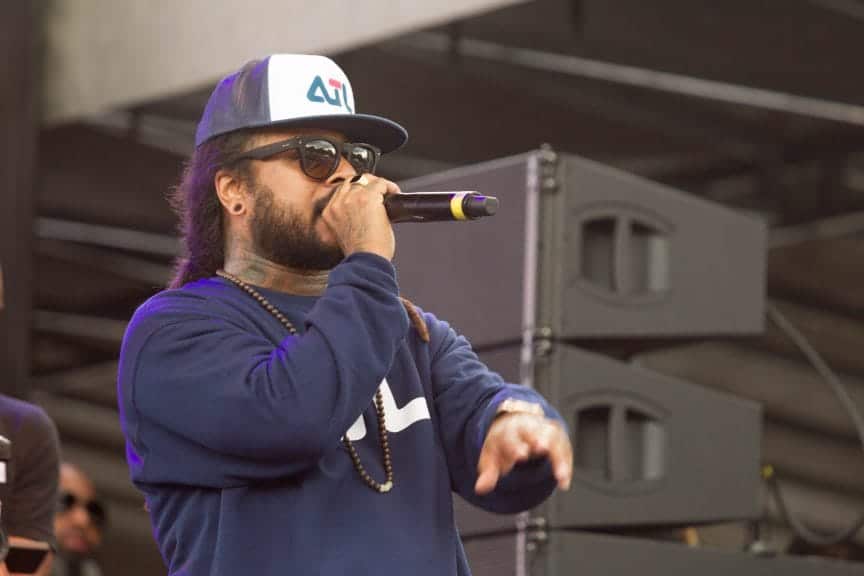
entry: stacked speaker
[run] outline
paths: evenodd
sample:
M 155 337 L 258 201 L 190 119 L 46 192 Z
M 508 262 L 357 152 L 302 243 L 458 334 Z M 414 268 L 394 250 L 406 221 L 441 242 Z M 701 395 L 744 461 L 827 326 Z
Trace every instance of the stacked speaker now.
M 781 561 L 689 548 L 680 545 L 617 535 L 644 528 L 671 528 L 723 521 L 759 518 L 761 409 L 757 404 L 619 361 L 613 352 L 683 338 L 753 334 L 763 329 L 766 229 L 761 220 L 583 159 L 545 149 L 401 183 L 403 192 L 473 190 L 500 198 L 501 206 L 496 217 L 467 224 L 441 223 L 397 227 L 397 265 L 402 293 L 443 318 L 468 337 L 484 361 L 510 381 L 534 387 L 553 403 L 567 420 L 574 447 L 574 479 L 570 492 L 558 493 L 536 510 L 514 516 L 494 516 L 457 501 L 457 519 L 475 576 L 525 575 L 724 574 L 852 574 L 841 565 L 785 559 Z

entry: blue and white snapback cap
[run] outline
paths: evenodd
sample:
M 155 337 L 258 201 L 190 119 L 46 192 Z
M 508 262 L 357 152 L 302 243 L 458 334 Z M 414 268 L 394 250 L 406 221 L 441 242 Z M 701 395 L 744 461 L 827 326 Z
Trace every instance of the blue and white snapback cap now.
M 275 54 L 264 59 L 248 62 L 238 71 L 222 79 L 211 94 L 197 128 L 195 143 L 196 147 L 216 136 L 247 128 L 261 128 L 273 126 L 317 128 L 341 132 L 349 141 L 368 143 L 378 147 L 385 153 L 398 149 L 408 140 L 407 131 L 399 124 L 383 117 L 356 113 L 353 90 L 345 73 L 335 62 L 325 56 L 294 54 Z

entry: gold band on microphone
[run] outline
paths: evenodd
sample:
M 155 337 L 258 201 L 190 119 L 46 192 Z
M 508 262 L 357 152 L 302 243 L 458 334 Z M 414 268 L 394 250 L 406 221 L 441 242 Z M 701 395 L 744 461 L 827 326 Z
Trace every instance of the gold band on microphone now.
M 452 216 L 457 220 L 468 220 L 463 210 L 463 201 L 467 193 L 459 193 L 452 196 L 450 203 L 450 207 Z

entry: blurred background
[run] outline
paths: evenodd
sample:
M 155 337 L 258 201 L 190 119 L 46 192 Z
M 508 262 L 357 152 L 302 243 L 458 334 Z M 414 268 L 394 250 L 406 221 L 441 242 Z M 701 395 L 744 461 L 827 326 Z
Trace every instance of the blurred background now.
M 556 152 L 586 158 L 756 219 L 765 224 L 765 295 L 800 331 L 841 378 L 859 409 L 864 405 L 864 73 L 864 2 L 857 0 L 653 0 L 446 0 L 439 3 L 323 0 L 316 2 L 165 0 L 50 0 L 35 2 L 9 0 L 0 3 L 0 179 L 0 256 L 6 309 L 0 314 L 0 391 L 43 405 L 60 430 L 64 457 L 91 475 L 110 512 L 101 557 L 105 574 L 164 574 L 141 498 L 129 482 L 116 406 L 115 381 L 120 340 L 133 309 L 165 284 L 178 251 L 174 219 L 165 198 L 192 148 L 196 123 L 215 81 L 247 60 L 275 52 L 323 53 L 332 56 L 352 78 L 358 111 L 388 116 L 409 128 L 409 145 L 381 161 L 380 174 L 399 182 L 535 150 L 547 142 Z M 762 404 L 761 432 L 753 440 L 785 489 L 788 508 L 815 528 L 837 531 L 864 513 L 864 455 L 851 417 L 787 335 L 767 321 L 763 330 L 742 337 L 704 336 L 613 348 L 615 356 L 697 385 Z M 758 519 L 701 529 L 701 543 L 738 551 L 754 541 L 753 530 L 769 550 L 783 551 L 795 537 L 766 493 Z M 849 550 L 864 542 L 858 533 Z

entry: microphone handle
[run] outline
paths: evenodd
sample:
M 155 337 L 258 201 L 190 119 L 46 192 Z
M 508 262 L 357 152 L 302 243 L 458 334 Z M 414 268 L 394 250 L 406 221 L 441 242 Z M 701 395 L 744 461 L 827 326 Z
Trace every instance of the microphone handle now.
M 497 198 L 490 196 L 486 196 L 474 191 L 460 191 L 458 192 L 427 192 L 405 193 L 387 196 L 384 203 L 390 221 L 394 223 L 471 220 L 481 217 L 494 215 L 499 207 Z

